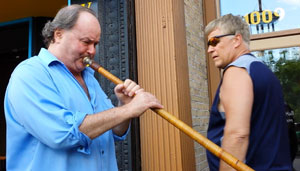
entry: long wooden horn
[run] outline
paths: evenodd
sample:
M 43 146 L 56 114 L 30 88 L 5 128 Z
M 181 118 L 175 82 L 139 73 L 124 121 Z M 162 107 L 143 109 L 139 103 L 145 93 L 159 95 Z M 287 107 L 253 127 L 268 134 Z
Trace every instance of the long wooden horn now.
M 186 124 L 185 123 L 163 109 L 150 109 L 172 124 L 187 135 L 196 141 L 205 148 L 231 166 L 235 169 L 239 171 L 254 171 L 254 170 L 236 158 L 208 139 Z M 86 56 L 83 60 L 83 63 L 90 67 L 111 81 L 116 84 L 120 84 L 124 82 L 109 72 L 101 66 Z

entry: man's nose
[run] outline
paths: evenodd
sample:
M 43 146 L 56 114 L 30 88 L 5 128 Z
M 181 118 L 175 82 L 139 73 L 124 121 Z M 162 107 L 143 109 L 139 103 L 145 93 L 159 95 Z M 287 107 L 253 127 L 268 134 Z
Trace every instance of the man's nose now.
M 88 47 L 88 51 L 87 52 L 92 55 L 95 55 L 96 51 L 96 49 L 94 45 L 95 44 L 90 44 Z
M 214 51 L 214 47 L 210 45 L 207 47 L 207 52 L 210 53 L 212 53 Z

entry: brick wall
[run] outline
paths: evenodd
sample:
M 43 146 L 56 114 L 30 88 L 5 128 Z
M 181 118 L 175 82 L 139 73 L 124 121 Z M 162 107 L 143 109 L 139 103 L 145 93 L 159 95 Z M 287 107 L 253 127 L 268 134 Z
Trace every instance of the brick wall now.
M 203 135 L 206 136 L 209 118 L 209 101 L 208 90 L 207 73 L 206 56 L 204 42 L 204 32 L 203 11 L 202 0 L 184 0 L 186 32 L 187 46 L 187 50 L 189 70 L 189 80 L 190 88 L 193 124 L 193 128 Z M 204 148 L 196 142 L 194 144 L 195 151 L 196 165 L 196 171 L 209 171 L 208 166 L 206 158 L 206 152 Z

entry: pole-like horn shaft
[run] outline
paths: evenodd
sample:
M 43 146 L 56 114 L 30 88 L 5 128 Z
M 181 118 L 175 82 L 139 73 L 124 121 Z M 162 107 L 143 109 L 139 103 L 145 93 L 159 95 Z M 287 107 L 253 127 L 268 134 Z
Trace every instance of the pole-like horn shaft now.
M 196 141 L 205 148 L 215 155 L 234 168 L 239 171 L 254 171 L 254 170 L 236 158 L 208 139 L 186 124 L 185 123 L 163 109 L 152 109 L 152 112 L 153 111 L 172 124 L 187 135 Z M 83 63 L 90 67 L 111 81 L 116 84 L 120 84 L 124 82 L 106 70 L 101 66 L 93 61 L 87 57 L 83 58 Z

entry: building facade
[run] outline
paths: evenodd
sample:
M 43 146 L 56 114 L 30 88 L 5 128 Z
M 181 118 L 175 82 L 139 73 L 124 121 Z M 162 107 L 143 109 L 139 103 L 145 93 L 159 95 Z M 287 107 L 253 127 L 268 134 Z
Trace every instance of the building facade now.
M 251 9 L 246 13 L 237 12 L 227 6 L 228 2 L 220 0 L 153 0 L 149 1 L 139 0 L 66 0 L 62 1 L 56 0 L 47 0 L 42 2 L 35 0 L 25 1 L 17 0 L 18 6 L 9 1 L 5 1 L 0 14 L 0 36 L 8 35 L 8 40 L 12 37 L 24 37 L 19 41 L 24 43 L 17 46 L 12 42 L 2 42 L 0 48 L 0 57 L 6 57 L 2 67 L 5 79 L 1 80 L 1 98 L 3 96 L 11 71 L 21 61 L 38 53 L 40 47 L 44 47 L 39 36 L 43 24 L 54 16 L 58 9 L 65 5 L 80 4 L 95 10 L 101 24 L 102 32 L 100 43 L 97 47 L 97 53 L 95 60 L 115 75 L 123 80 L 130 78 L 136 81 L 146 90 L 156 95 L 167 111 L 191 127 L 205 137 L 208 125 L 210 107 L 221 76 L 220 71 L 214 67 L 211 59 L 207 58 L 206 47 L 207 40 L 204 34 L 204 29 L 208 22 L 227 13 L 239 14 L 245 17 L 253 29 L 251 39 L 251 50 L 267 62 L 275 62 L 284 57 L 270 58 L 270 54 L 283 54 L 285 59 L 289 59 L 286 55 L 292 56 L 292 60 L 299 60 L 299 42 L 300 34 L 299 27 L 286 28 L 276 31 L 276 23 L 270 20 L 270 16 L 282 16 L 284 12 L 279 10 L 270 12 L 257 7 L 257 10 Z M 190 170 L 205 171 L 209 170 L 206 158 L 206 149 L 198 143 L 158 115 L 151 111 L 147 111 L 142 117 L 133 120 L 131 132 L 126 141 L 116 144 L 118 164 L 120 170 Z M 102 87 L 116 105 L 116 99 L 112 91 L 114 85 L 100 75 L 95 75 Z M 5 139 L 1 138 L 0 143 L 1 168 L 5 166 Z M 5 138 L 5 121 L 3 108 L 0 116 L 1 126 L 0 136 Z M 252 0 L 247 0 L 259 5 L 262 1 Z M 20 29 L 23 30 L 24 35 L 20 36 Z M 262 22 L 257 22 L 260 16 Z M 287 11 L 285 17 L 289 17 Z

